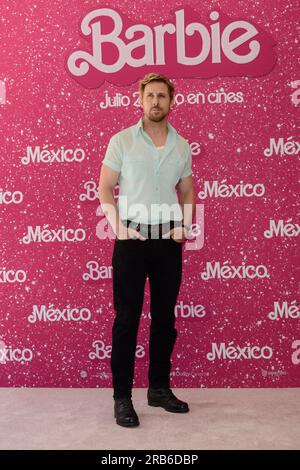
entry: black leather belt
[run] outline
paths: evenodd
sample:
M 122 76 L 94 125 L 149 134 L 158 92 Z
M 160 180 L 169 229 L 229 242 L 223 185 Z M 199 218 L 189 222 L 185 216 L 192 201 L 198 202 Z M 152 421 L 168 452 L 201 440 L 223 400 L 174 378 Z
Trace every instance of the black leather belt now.
M 143 236 L 146 238 L 162 238 L 162 235 L 165 234 L 175 227 L 182 226 L 182 221 L 173 220 L 166 222 L 158 224 L 144 224 L 126 219 L 121 221 L 127 226 L 134 229 L 138 231 Z

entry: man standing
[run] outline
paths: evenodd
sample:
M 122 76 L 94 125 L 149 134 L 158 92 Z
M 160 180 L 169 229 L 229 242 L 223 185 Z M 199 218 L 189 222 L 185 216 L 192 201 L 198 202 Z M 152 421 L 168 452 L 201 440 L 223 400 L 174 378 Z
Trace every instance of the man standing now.
M 112 330 L 111 366 L 113 381 L 114 412 L 117 424 L 128 427 L 139 425 L 139 420 L 132 403 L 132 395 L 138 327 L 143 304 L 145 283 L 148 275 L 150 287 L 150 305 L 151 319 L 149 349 L 149 369 L 148 373 L 149 387 L 147 393 L 148 405 L 159 406 L 170 412 L 189 412 L 188 404 L 178 399 L 170 389 L 171 356 L 177 336 L 174 310 L 181 283 L 182 263 L 182 244 L 189 237 L 195 206 L 191 165 L 192 161 L 190 147 L 187 141 L 181 137 L 167 119 L 174 101 L 174 86 L 168 77 L 150 72 L 139 83 L 140 102 L 144 114 L 137 124 L 122 130 L 111 137 L 102 166 L 98 188 L 101 207 L 116 236 L 112 259 L 114 308 L 116 313 Z M 113 190 L 119 181 L 119 197 L 116 205 Z M 175 190 L 179 191 L 179 201 Z

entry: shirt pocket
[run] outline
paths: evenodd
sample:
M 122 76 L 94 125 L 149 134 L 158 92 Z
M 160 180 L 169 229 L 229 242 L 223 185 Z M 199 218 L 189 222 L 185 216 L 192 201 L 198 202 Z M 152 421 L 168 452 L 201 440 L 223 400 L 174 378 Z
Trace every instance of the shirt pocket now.
M 174 186 L 174 188 L 180 179 L 183 169 L 183 163 L 178 157 L 174 156 L 170 156 L 163 162 L 162 167 L 162 176 L 164 181 L 168 182 Z
M 138 155 L 126 155 L 125 153 L 124 157 L 121 172 L 124 179 L 129 180 L 134 183 L 134 182 L 138 182 L 147 175 L 148 170 L 149 172 L 148 164 L 142 156 Z

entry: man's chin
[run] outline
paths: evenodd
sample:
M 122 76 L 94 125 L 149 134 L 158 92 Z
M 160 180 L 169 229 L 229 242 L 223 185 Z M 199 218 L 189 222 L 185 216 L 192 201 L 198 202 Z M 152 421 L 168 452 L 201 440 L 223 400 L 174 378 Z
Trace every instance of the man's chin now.
M 167 115 L 158 115 L 156 116 L 152 114 L 148 116 L 149 120 L 150 120 L 154 122 L 160 122 L 164 120 Z

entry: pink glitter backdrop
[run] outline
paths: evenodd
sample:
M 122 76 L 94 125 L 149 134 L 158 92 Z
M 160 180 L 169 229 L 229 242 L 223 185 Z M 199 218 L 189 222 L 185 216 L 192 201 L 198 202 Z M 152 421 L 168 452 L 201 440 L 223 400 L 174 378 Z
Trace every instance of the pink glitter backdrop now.
M 123 69 L 113 78 L 93 71 L 88 81 L 76 79 L 67 68 L 67 62 L 73 50 L 91 51 L 91 41 L 80 34 L 80 24 L 86 14 L 96 8 L 115 8 L 130 25 L 143 23 L 151 27 L 174 20 L 174 12 L 185 6 L 197 12 L 199 22 L 209 25 L 208 13 L 218 10 L 228 21 L 245 20 L 257 27 L 270 54 L 253 69 L 240 67 L 231 74 L 229 64 L 197 74 L 174 65 L 167 69 L 179 95 L 169 120 L 191 145 L 197 205 L 203 205 L 204 227 L 203 247 L 196 249 L 184 249 L 183 279 L 176 308 L 178 337 L 172 358 L 172 387 L 295 387 L 300 385 L 300 342 L 298 298 L 299 264 L 297 212 L 299 146 L 298 127 L 300 78 L 297 60 L 299 37 L 296 32 L 297 2 L 275 0 L 210 2 L 145 0 L 142 7 L 139 1 L 77 1 L 72 3 L 60 0 L 13 1 L 3 0 L 1 5 L 0 106 L 1 178 L 0 182 L 1 228 L 0 387 L 111 387 L 110 354 L 113 317 L 111 259 L 114 240 L 99 238 L 100 228 L 105 220 L 100 209 L 97 189 L 101 164 L 110 136 L 137 122 L 142 114 L 137 101 L 137 79 L 152 71 L 165 71 L 156 66 Z M 135 387 L 147 387 L 149 319 L 149 289 L 147 285 L 138 339 L 135 375 Z M 64 239 L 66 229 L 78 230 L 75 239 Z M 210 265 L 216 276 L 204 276 Z M 107 96 L 114 100 L 114 106 L 107 106 Z M 201 93 L 198 103 L 193 97 Z

